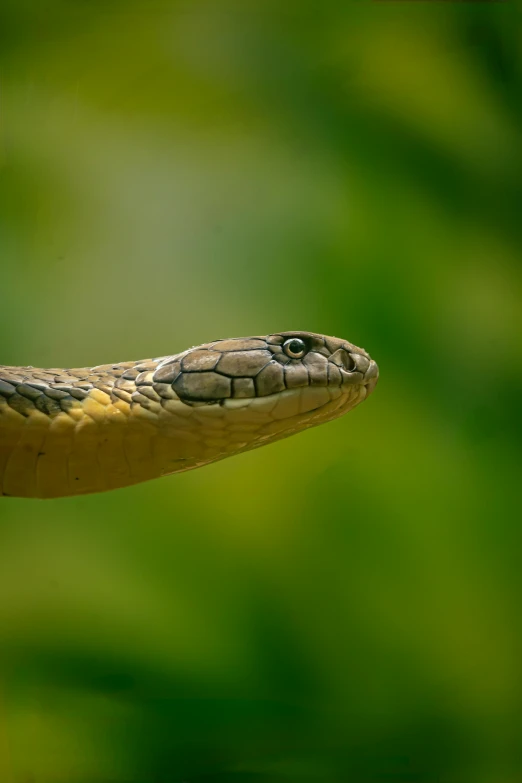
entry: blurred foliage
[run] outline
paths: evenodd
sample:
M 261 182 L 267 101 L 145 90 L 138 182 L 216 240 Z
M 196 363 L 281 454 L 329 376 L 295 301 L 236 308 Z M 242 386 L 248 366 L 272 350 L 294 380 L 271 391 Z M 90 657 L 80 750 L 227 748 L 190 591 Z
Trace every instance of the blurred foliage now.
M 512 783 L 522 778 L 522 574 L 521 561 L 522 221 L 522 23 L 515 3 L 312 3 L 121 0 L 2 0 L 0 8 L 0 217 L 2 362 L 17 364 L 79 366 L 172 353 L 211 339 L 301 328 L 341 336 L 366 347 L 381 366 L 381 381 L 371 400 L 342 420 L 212 467 L 106 495 L 44 502 L 3 499 L 0 510 L 0 783 L 260 783 L 361 781 Z

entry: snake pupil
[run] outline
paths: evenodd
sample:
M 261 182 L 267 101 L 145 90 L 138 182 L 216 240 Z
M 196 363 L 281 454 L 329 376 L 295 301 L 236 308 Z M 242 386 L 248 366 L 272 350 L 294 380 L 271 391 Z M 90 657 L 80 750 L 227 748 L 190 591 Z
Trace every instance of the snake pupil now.
M 301 358 L 305 354 L 306 350 L 306 345 L 302 340 L 297 338 L 293 338 L 288 340 L 284 343 L 283 348 L 286 354 L 291 358 Z

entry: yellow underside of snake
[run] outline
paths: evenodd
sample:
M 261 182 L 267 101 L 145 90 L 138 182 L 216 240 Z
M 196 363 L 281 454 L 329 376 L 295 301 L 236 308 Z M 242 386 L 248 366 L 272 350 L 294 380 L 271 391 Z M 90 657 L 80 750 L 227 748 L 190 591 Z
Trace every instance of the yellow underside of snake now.
M 51 498 L 110 490 L 197 467 L 260 446 L 340 416 L 365 399 L 378 381 L 378 367 L 365 351 L 343 340 L 306 332 L 283 332 L 266 336 L 214 341 L 174 355 L 143 361 L 70 369 L 0 366 L 0 496 Z

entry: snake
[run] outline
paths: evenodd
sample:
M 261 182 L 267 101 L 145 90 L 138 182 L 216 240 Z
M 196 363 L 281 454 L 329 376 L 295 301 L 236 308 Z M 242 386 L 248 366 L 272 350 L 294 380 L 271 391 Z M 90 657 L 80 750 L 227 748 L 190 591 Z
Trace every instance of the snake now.
M 32 366 L 0 366 L 0 497 L 59 498 L 122 488 L 162 476 L 193 469 L 279 440 L 336 418 L 354 408 L 373 391 L 379 376 L 379 368 L 366 351 L 342 339 L 298 330 L 253 337 L 215 340 L 175 354 L 152 359 L 80 368 L 36 368 Z

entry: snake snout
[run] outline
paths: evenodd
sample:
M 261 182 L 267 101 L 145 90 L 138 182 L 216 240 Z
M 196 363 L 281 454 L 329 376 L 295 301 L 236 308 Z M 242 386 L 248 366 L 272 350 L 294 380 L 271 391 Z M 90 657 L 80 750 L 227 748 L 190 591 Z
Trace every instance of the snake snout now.
M 379 369 L 377 364 L 374 360 L 370 360 L 369 367 L 364 376 L 364 384 L 366 388 L 366 396 L 368 396 L 372 393 L 375 388 L 379 377 Z
M 341 372 L 342 381 L 343 385 L 356 386 L 361 385 L 365 387 L 367 397 L 373 390 L 377 382 L 379 373 L 378 366 L 364 350 L 350 344 L 344 343 L 329 356 L 329 361 L 336 365 Z

